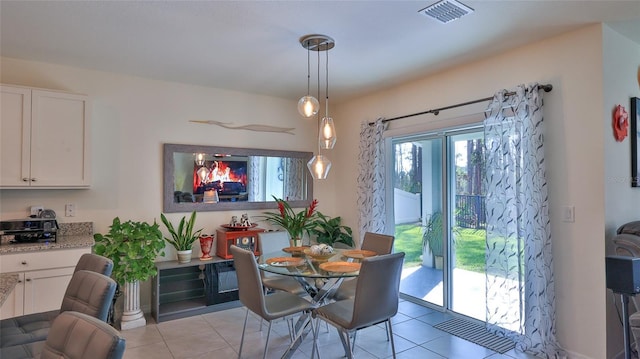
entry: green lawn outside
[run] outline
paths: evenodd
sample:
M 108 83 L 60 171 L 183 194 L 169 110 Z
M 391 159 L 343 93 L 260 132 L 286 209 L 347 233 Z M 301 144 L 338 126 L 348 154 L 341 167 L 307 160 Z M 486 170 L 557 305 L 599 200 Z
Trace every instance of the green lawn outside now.
M 483 273 L 485 269 L 485 230 L 480 230 L 461 228 L 456 228 L 456 264 L 457 268 Z M 405 252 L 405 266 L 412 266 L 421 264 L 422 246 L 422 236 L 421 227 L 411 224 L 396 225 L 395 241 L 394 246 L 396 252 Z

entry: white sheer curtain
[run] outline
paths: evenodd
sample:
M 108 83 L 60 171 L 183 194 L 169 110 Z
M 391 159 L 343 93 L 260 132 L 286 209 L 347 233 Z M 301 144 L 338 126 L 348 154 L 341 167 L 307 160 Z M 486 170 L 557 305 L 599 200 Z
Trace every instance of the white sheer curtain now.
M 357 203 L 359 210 L 359 220 L 360 242 L 361 244 L 364 233 L 368 231 L 370 232 L 385 233 L 386 227 L 385 185 L 384 146 L 383 134 L 386 126 L 381 117 L 372 124 L 365 122 L 361 123 L 359 150 L 358 162 L 359 166 L 359 171 L 357 181 Z
M 542 100 L 536 83 L 527 87 L 523 85 L 518 86 L 514 95 L 508 96 L 506 90 L 497 92 L 487 110 L 485 122 L 486 169 L 487 193 L 486 197 L 487 227 L 486 267 L 487 324 L 491 330 L 515 340 L 517 348 L 547 358 L 556 358 L 564 354 L 556 339 L 555 295 L 548 201 L 544 154 Z
M 304 181 L 304 174 L 307 169 L 304 160 L 299 158 L 283 158 L 284 186 L 284 198 L 288 200 L 301 200 L 308 199 L 304 197 L 305 192 Z

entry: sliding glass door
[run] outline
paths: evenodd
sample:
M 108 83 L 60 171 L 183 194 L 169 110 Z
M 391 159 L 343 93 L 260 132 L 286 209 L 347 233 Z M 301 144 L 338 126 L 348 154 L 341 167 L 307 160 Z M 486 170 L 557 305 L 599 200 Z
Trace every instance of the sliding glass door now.
M 392 142 L 393 163 L 391 167 L 393 191 L 393 215 L 395 226 L 395 251 L 404 251 L 406 255 L 401 284 L 401 293 L 408 299 L 433 305 L 484 321 L 485 317 L 484 265 L 485 253 L 484 211 L 483 134 L 480 128 L 419 134 L 394 138 Z

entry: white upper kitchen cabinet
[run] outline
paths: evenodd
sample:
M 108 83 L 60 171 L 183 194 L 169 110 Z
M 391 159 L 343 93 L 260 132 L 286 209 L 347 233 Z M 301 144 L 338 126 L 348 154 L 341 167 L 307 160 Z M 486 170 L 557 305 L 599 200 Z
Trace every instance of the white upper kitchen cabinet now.
M 90 186 L 90 120 L 89 101 L 88 96 L 2 84 L 0 99 L 0 188 L 81 188 Z

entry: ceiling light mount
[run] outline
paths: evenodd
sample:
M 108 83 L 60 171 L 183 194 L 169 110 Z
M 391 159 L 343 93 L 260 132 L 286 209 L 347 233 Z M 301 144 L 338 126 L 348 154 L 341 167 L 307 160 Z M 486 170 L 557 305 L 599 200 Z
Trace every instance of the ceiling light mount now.
M 326 35 L 316 34 L 307 35 L 300 38 L 300 42 L 303 47 L 308 50 L 313 51 L 327 51 L 331 49 L 336 45 L 334 39 Z

